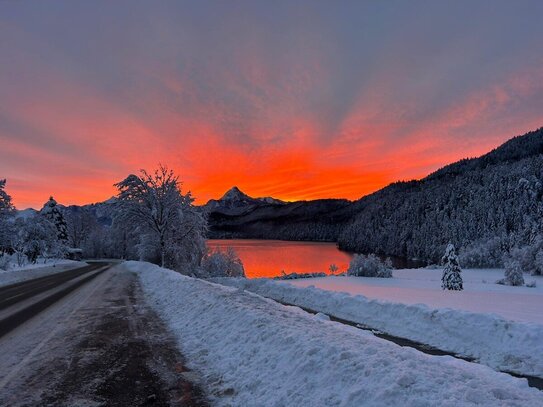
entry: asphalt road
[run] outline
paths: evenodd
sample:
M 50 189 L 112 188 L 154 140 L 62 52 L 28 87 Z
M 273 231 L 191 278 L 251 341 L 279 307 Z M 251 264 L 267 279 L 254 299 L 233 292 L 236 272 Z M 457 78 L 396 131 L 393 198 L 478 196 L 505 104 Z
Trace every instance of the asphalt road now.
M 204 406 L 208 404 L 204 393 L 198 385 L 198 377 L 185 366 L 185 362 L 167 328 L 146 303 L 136 276 L 119 265 L 96 263 L 85 267 L 0 288 L 0 406 L 154 406 Z

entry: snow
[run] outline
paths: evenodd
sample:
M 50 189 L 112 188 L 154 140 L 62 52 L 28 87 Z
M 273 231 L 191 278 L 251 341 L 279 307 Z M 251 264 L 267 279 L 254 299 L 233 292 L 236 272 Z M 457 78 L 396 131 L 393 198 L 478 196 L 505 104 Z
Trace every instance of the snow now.
M 45 265 L 41 259 L 35 264 L 28 264 L 22 267 L 14 266 L 6 271 L 0 269 L 0 286 L 11 285 L 19 282 L 41 277 L 60 272 L 73 268 L 82 267 L 86 265 L 86 263 L 64 259 L 50 259 Z
M 393 279 L 349 277 L 339 277 L 310 279 L 306 281 L 296 280 L 289 283 L 299 287 L 314 286 L 325 290 L 363 295 L 369 298 L 408 304 L 424 304 L 432 308 L 449 308 L 479 313 L 495 313 L 506 319 L 524 322 L 531 322 L 543 325 L 543 277 L 525 275 L 526 282 L 536 281 L 537 286 L 533 288 L 525 287 L 514 287 L 495 284 L 497 280 L 504 277 L 504 269 L 466 269 L 461 272 L 464 283 L 464 292 L 445 292 L 440 288 L 441 278 L 441 269 L 406 269 L 404 270 L 393 270 Z
M 439 287 L 441 273 L 437 270 L 411 270 L 403 280 L 399 278 L 388 279 L 352 277 L 331 277 L 311 279 L 279 281 L 263 279 L 214 279 L 218 282 L 254 292 L 263 296 L 362 324 L 389 334 L 432 346 L 442 350 L 475 359 L 481 363 L 498 370 L 515 372 L 520 374 L 543 377 L 543 324 L 510 320 L 494 313 L 484 313 L 488 310 L 505 310 L 509 307 L 517 311 L 513 315 L 521 315 L 524 305 L 535 320 L 535 308 L 543 306 L 543 298 L 541 289 L 521 288 L 523 294 L 513 294 L 509 291 L 518 288 L 486 284 L 492 291 L 471 291 L 454 292 L 428 287 L 432 285 Z M 433 280 L 426 282 L 427 287 L 418 288 L 422 283 L 418 278 L 431 272 Z M 470 281 L 489 273 L 468 273 Z M 445 303 L 456 305 L 456 309 L 443 307 Z M 425 300 L 428 304 L 415 304 Z M 395 276 L 402 274 L 395 271 Z
M 526 381 L 493 371 L 487 367 L 447 357 L 430 356 L 409 348 L 403 348 L 374 336 L 370 333 L 308 314 L 296 307 L 286 306 L 242 290 L 184 276 L 151 264 L 127 261 L 124 266 L 138 274 L 145 294 L 149 302 L 167 323 L 178 341 L 178 346 L 188 361 L 188 366 L 200 375 L 214 405 L 223 406 L 241 405 L 250 406 L 359 406 L 400 405 L 409 406 L 508 405 L 512 406 L 543 405 L 543 393 L 528 386 Z M 294 288 L 285 283 L 273 283 L 279 285 Z

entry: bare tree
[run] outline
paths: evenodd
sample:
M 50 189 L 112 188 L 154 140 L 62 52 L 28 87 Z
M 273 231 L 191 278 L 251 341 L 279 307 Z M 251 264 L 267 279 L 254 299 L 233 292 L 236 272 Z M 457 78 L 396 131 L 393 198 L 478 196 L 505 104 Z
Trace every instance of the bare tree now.
M 189 192 L 184 195 L 181 191 L 179 177 L 165 166 L 160 165 L 154 173 L 150 174 L 146 170 L 141 170 L 139 175 L 130 175 L 124 180 L 114 185 L 118 188 L 118 203 L 119 207 L 118 220 L 126 225 L 136 228 L 141 238 L 140 244 L 142 252 L 158 251 L 160 264 L 164 267 L 168 266 L 179 269 L 184 264 L 198 264 L 204 251 L 205 244 L 204 235 L 207 225 L 203 216 L 192 204 L 194 200 Z

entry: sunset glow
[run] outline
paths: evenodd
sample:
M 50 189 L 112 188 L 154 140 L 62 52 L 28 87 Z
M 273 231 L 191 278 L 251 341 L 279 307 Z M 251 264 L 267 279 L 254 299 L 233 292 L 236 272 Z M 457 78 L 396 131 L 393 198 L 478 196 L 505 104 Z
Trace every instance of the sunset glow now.
M 543 27 L 540 22 L 542 2 L 456 2 L 445 5 L 425 1 L 417 11 L 412 2 L 386 3 L 283 2 L 270 9 L 265 2 L 137 2 L 133 1 L 95 2 L 64 1 L 52 2 L 28 1 L 0 3 L 0 178 L 8 178 L 8 190 L 18 208 L 41 207 L 51 193 L 62 204 L 82 204 L 104 200 L 115 194 L 113 183 L 142 168 L 152 169 L 160 162 L 173 168 L 200 203 L 219 197 L 234 184 L 251 196 L 272 196 L 285 200 L 328 198 L 356 199 L 397 180 L 419 178 L 452 161 L 486 152 L 509 138 L 543 126 Z

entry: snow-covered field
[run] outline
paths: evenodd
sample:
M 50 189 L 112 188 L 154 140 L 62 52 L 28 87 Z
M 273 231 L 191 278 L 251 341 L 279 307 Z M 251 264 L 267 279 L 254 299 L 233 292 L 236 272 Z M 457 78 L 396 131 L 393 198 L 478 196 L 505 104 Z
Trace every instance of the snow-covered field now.
M 432 308 L 449 308 L 480 313 L 494 313 L 511 320 L 543 324 L 543 276 L 536 276 L 524 275 L 526 282 L 536 281 L 536 287 L 514 287 L 495 284 L 498 279 L 503 278 L 504 273 L 503 269 L 469 269 L 463 270 L 464 292 L 445 291 L 441 290 L 441 269 L 406 269 L 393 271 L 394 278 L 343 277 L 304 279 L 288 281 L 298 287 L 307 287 L 312 286 L 330 291 L 364 295 L 369 298 L 408 304 L 424 304 Z
M 138 273 L 145 293 L 149 302 L 170 326 L 190 367 L 200 374 L 215 404 L 222 406 L 356 406 L 402 405 L 409 406 L 507 405 L 514 406 L 543 405 L 543 392 L 528 387 L 527 382 L 495 371 L 487 367 L 447 357 L 428 356 L 410 348 L 404 348 L 378 338 L 367 332 L 312 316 L 296 307 L 287 307 L 246 291 L 184 276 L 147 263 L 125 262 L 125 267 Z M 273 284 L 295 288 L 285 283 Z
M 46 275 L 53 274 L 67 270 L 71 268 L 82 267 L 86 265 L 86 263 L 64 259 L 51 259 L 45 265 L 42 261 L 35 264 L 28 264 L 22 267 L 13 267 L 6 271 L 0 269 L 0 286 L 8 285 L 31 279 L 42 277 Z
M 464 276 L 466 290 L 462 292 L 444 292 L 439 286 L 440 270 L 396 270 L 392 279 L 354 277 L 330 277 L 310 279 L 279 281 L 263 279 L 215 279 L 220 283 L 247 290 L 286 303 L 292 304 L 365 325 L 398 337 L 405 338 L 477 360 L 495 369 L 533 376 L 543 377 L 543 324 L 539 323 L 543 306 L 543 292 L 540 283 L 538 288 L 509 287 L 482 283 L 485 278 L 492 282 L 503 274 L 498 271 L 467 271 Z M 503 316 L 518 316 L 517 321 Z M 525 311 L 529 318 L 520 318 Z

